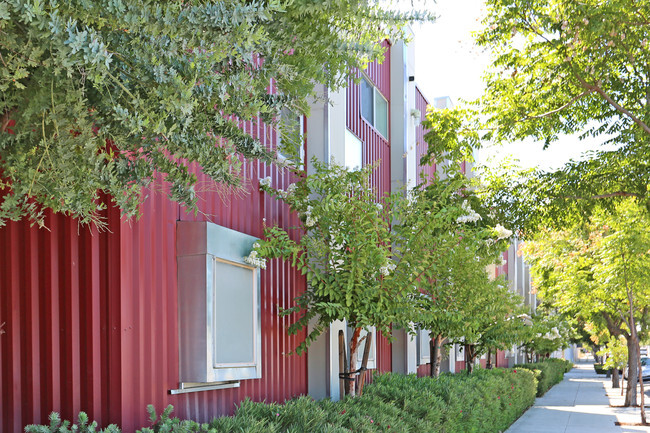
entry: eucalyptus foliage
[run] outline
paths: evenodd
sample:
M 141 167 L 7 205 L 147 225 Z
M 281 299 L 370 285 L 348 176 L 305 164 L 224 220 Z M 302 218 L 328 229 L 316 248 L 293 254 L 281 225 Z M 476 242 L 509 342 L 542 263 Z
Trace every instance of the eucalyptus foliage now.
M 304 113 L 315 82 L 334 89 L 345 85 L 352 69 L 364 67 L 368 62 L 382 57 L 380 42 L 387 37 L 400 38 L 405 21 L 427 18 L 424 14 L 392 12 L 377 4 L 354 0 L 315 2 L 303 0 L 231 0 L 162 2 L 123 0 L 1 0 L 0 5 L 0 165 L 1 175 L 0 224 L 25 216 L 42 225 L 45 207 L 78 218 L 82 223 L 99 222 L 100 211 L 109 205 L 102 195 L 108 193 L 126 216 L 138 215 L 138 207 L 155 177 L 168 182 L 168 197 L 196 210 L 196 174 L 187 165 L 195 161 L 214 182 L 235 187 L 243 184 L 242 164 L 247 158 L 273 162 L 276 150 L 265 148 L 258 139 L 241 131 L 240 121 L 255 119 L 276 125 L 282 108 Z

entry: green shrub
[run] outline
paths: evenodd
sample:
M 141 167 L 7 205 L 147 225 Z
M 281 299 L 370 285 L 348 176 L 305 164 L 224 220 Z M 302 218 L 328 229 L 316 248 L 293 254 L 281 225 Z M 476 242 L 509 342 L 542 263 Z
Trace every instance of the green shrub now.
M 325 432 L 327 433 L 424 432 L 456 433 L 461 432 L 502 432 L 534 403 L 537 383 L 532 372 L 526 369 L 494 369 L 490 370 L 479 370 L 472 374 L 443 374 L 438 378 L 418 378 L 413 375 L 385 374 L 377 375 L 372 383 L 366 386 L 363 397 L 351 398 L 337 402 L 327 400 L 315 401 L 309 397 L 301 397 L 288 401 L 284 404 L 243 401 L 233 416 L 216 418 L 208 424 L 203 424 L 171 418 L 171 405 L 159 417 L 150 405 L 149 410 L 152 426 L 141 430 L 142 433 L 161 432 L 190 432 L 223 433 L 239 432 L 254 433 Z M 30 430 L 34 432 L 52 432 L 56 430 Z M 120 432 L 116 427 L 111 433 Z
M 560 359 L 551 358 L 540 362 L 528 364 L 518 364 L 514 366 L 514 368 L 525 369 L 532 371 L 537 379 L 537 397 L 541 397 L 553 386 L 563 380 L 564 374 L 573 368 L 573 364 L 572 362 Z
M 604 365 L 601 363 L 597 364 L 594 364 L 594 368 L 596 373 L 599 374 L 607 374 L 611 369 L 604 368 Z

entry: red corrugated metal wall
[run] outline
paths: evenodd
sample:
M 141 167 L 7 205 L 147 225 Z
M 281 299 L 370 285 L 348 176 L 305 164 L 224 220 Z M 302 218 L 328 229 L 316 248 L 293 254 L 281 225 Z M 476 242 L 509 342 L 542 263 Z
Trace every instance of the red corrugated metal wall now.
M 432 176 L 436 170 L 436 163 L 425 166 L 421 166 L 420 163 L 421 158 L 427 153 L 428 146 L 424 140 L 424 136 L 427 132 L 421 123 L 416 128 L 416 158 L 418 182 L 420 182 L 421 176 L 424 175 L 428 177 Z M 420 111 L 422 121 L 425 119 L 427 110 L 429 103 L 418 87 L 416 85 L 415 92 L 415 97 L 416 109 Z
M 120 264 L 119 251 L 119 216 L 115 211 L 104 214 L 114 233 L 102 232 L 79 226 L 74 219 L 48 213 L 46 219 L 49 230 L 32 228 L 25 222 L 11 222 L 0 230 L 0 322 L 5 324 L 0 340 L 0 425 L 2 432 L 19 432 L 27 423 L 46 422 L 50 411 L 57 411 L 69 416 L 81 410 L 89 412 L 101 423 L 117 418 L 119 411 L 114 397 L 120 386 L 120 330 L 115 318 L 119 316 L 119 291 L 108 290 L 118 286 Z
M 431 364 L 426 363 L 428 364 L 422 364 L 417 366 L 417 370 L 416 373 L 418 377 L 426 377 L 430 376 L 431 370 Z
M 160 193 L 152 193 L 142 208 L 143 217 L 138 221 L 120 221 L 118 211 L 112 210 L 106 215 L 109 231 L 100 233 L 78 225 L 74 220 L 58 215 L 48 215 L 47 222 L 50 231 L 30 227 L 26 222 L 10 223 L 0 231 L 0 324 L 6 322 L 0 337 L 0 424 L 2 432 L 20 432 L 27 423 L 45 423 L 50 412 L 57 411 L 69 419 L 82 410 L 103 425 L 115 421 L 127 432 L 147 425 L 146 405 L 152 403 L 161 411 L 167 404 L 174 404 L 176 416 L 205 421 L 222 414 L 232 413 L 235 404 L 247 397 L 257 400 L 282 401 L 307 391 L 306 357 L 286 356 L 305 335 L 288 336 L 285 330 L 291 319 L 278 317 L 278 306 L 288 307 L 292 299 L 305 288 L 304 278 L 284 263 L 274 262 L 262 274 L 262 379 L 242 381 L 241 388 L 170 396 L 167 392 L 179 386 L 179 363 L 175 231 L 177 220 L 208 220 L 258 237 L 262 235 L 263 220 L 287 227 L 298 224 L 287 208 L 259 191 L 257 179 L 271 175 L 275 186 L 286 188 L 292 180 L 288 174 L 257 162 L 245 163 L 244 172 L 250 184 L 247 192 L 218 194 L 205 176 L 201 176 L 200 215 L 188 214 Z M 247 121 L 243 127 L 271 147 L 276 135 L 266 126 Z
M 222 414 L 232 413 L 235 404 L 247 396 L 255 400 L 282 401 L 307 391 L 306 357 L 286 356 L 305 335 L 288 336 L 286 330 L 291 318 L 278 318 L 278 306 L 289 306 L 293 298 L 305 288 L 305 280 L 287 265 L 274 261 L 262 275 L 262 321 L 263 379 L 243 381 L 240 389 L 209 391 L 171 396 L 167 392 L 178 387 L 178 326 L 175 240 L 177 220 L 206 220 L 255 236 L 261 236 L 264 217 L 267 224 L 296 225 L 296 216 L 289 215 L 288 208 L 258 191 L 258 179 L 271 175 L 275 186 L 286 188 L 292 180 L 288 174 L 255 161 L 244 165 L 244 177 L 251 181 L 247 193 L 214 192 L 219 188 L 200 175 L 200 215 L 189 214 L 159 193 L 152 193 L 142 208 L 143 217 L 137 221 L 121 221 L 118 210 L 110 209 L 105 216 L 110 231 L 100 232 L 76 225 L 76 221 L 60 215 L 47 215 L 49 231 L 29 227 L 27 222 L 11 223 L 0 229 L 0 324 L 5 323 L 0 340 L 0 425 L 3 432 L 19 432 L 27 423 L 46 423 L 49 412 L 57 411 L 70 420 L 82 409 L 102 425 L 115 422 L 128 432 L 147 425 L 146 405 L 152 403 L 159 410 L 173 403 L 176 416 L 205 421 Z M 365 141 L 364 162 L 383 161 L 372 179 L 381 194 L 390 191 L 389 142 L 359 117 L 357 85 L 348 92 L 349 102 L 348 127 Z M 367 73 L 388 100 L 390 95 L 389 61 L 382 64 L 371 64 Z M 245 122 L 242 127 L 260 138 L 264 144 L 273 146 L 277 136 L 268 126 L 254 122 Z M 386 337 L 378 337 L 378 370 L 391 371 L 391 349 Z M 165 189 L 160 182 L 155 189 Z
M 363 165 L 371 164 L 381 161 L 379 166 L 375 171 L 372 178 L 373 185 L 377 188 L 379 197 L 390 192 L 390 145 L 388 139 L 383 136 L 361 116 L 360 105 L 360 86 L 351 79 L 347 90 L 347 128 L 363 142 Z M 390 107 L 390 64 L 387 60 L 382 63 L 372 62 L 364 72 L 381 93 L 387 100 Z M 390 45 L 387 41 L 382 44 L 386 50 L 385 54 L 386 58 L 390 59 Z M 388 135 L 390 135 L 390 108 L 389 111 L 389 130 Z M 362 73 L 357 71 L 357 78 Z

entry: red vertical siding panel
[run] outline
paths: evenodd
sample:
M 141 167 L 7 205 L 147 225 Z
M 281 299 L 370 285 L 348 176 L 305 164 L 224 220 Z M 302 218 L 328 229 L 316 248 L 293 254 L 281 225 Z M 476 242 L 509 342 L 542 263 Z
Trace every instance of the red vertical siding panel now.
M 46 405 L 47 410 L 60 412 L 62 408 L 58 393 L 61 386 L 61 377 L 62 373 L 60 361 L 60 305 L 60 290 L 59 251 L 60 245 L 58 233 L 63 234 L 59 219 L 50 213 L 50 226 L 51 234 L 47 235 L 46 251 L 50 259 L 47 264 L 45 287 L 51 289 L 45 291 L 46 311 L 45 316 L 50 320 L 50 326 L 44 334 L 45 352 L 50 355 L 45 360 L 45 374 L 50 374 L 48 385 L 48 401 Z
M 122 352 L 127 349 L 122 347 L 121 308 L 122 301 L 121 284 L 121 255 L 120 242 L 121 228 L 119 211 L 113 208 L 107 211 L 109 228 L 112 233 L 108 238 L 106 248 L 106 258 L 107 268 L 105 272 L 106 278 L 106 319 L 108 332 L 107 339 L 107 348 L 105 355 L 108 378 L 106 385 L 109 389 L 107 394 L 108 402 L 108 420 L 119 424 L 123 421 L 121 404 L 122 384 Z
M 79 312 L 80 308 L 79 297 L 79 237 L 77 233 L 78 227 L 76 221 L 68 219 L 65 225 L 66 230 L 64 243 L 67 248 L 66 271 L 64 284 L 66 288 L 63 292 L 64 297 L 62 302 L 65 306 L 65 315 L 64 319 L 65 325 L 63 332 L 66 350 L 62 352 L 62 362 L 66 379 L 61 391 L 71 397 L 66 410 L 70 413 L 75 414 L 79 412 L 81 403 L 80 393 L 81 383 L 80 358 L 80 327 Z
M 30 404 L 31 407 L 29 412 L 25 414 L 29 420 L 34 419 L 40 419 L 41 413 L 41 401 L 39 397 L 41 387 L 40 380 L 40 364 L 41 358 L 40 347 L 38 338 L 41 316 L 39 309 L 38 278 L 38 233 L 24 226 L 22 235 L 26 239 L 25 266 L 26 275 L 29 279 L 28 285 L 26 285 L 25 290 L 27 297 L 26 307 L 29 311 L 29 316 L 25 315 L 23 317 L 25 321 L 25 333 L 23 339 L 23 347 L 27 347 L 27 357 L 25 365 L 27 368 L 25 372 L 29 390 Z
M 95 418 L 100 424 L 103 420 L 101 393 L 102 387 L 101 364 L 101 348 L 102 340 L 100 294 L 100 276 L 99 269 L 102 264 L 100 260 L 100 233 L 94 228 L 85 232 L 84 236 L 85 240 L 84 262 L 83 269 L 92 270 L 85 273 L 85 286 L 82 290 L 84 297 L 83 310 L 85 314 L 82 320 L 84 333 L 81 338 L 87 345 L 87 349 L 83 351 L 82 370 L 85 374 L 84 379 L 86 383 L 82 400 L 87 406 L 87 412 L 96 414 Z
M 506 359 L 505 352 L 500 350 L 497 351 L 496 367 L 501 368 L 507 368 L 508 366 L 508 360 Z
M 0 355 L 4 353 L 9 353 L 9 348 L 6 333 L 6 323 L 8 316 L 7 306 L 9 299 L 9 291 L 7 277 L 9 276 L 9 272 L 7 268 L 8 264 L 6 260 L 0 260 L 0 332 L 4 332 L 0 336 Z M 9 431 L 9 423 L 12 417 L 8 416 L 9 396 L 4 397 L 8 392 L 0 392 L 0 429 L 4 431 Z M 3 386 L 3 390 L 9 389 L 9 383 L 7 379 L 6 368 L 9 360 L 5 360 L 5 356 L 0 356 L 0 384 Z M 3 259 L 6 259 L 6 250 L 8 247 L 8 241 L 6 238 L 6 230 L 0 230 L 0 243 L 3 247 L 0 251 Z
M 15 430 L 23 420 L 23 415 L 21 401 L 21 390 L 22 384 L 20 380 L 21 376 L 20 366 L 21 362 L 20 337 L 20 302 L 19 295 L 21 291 L 19 277 L 20 268 L 19 261 L 20 249 L 22 241 L 19 245 L 18 230 L 18 225 L 10 223 L 8 227 L 8 241 L 13 247 L 7 258 L 7 267 L 8 277 L 6 281 L 8 292 L 3 304 L 5 308 L 2 321 L 6 323 L 4 327 L 5 333 L 1 337 L 6 343 L 3 348 L 3 352 L 8 354 L 4 364 L 3 379 L 7 381 L 8 385 L 3 391 L 7 399 L 5 403 L 10 416 L 6 417 L 5 428 L 9 431 Z
M 424 135 L 428 132 L 420 123 L 416 128 L 416 158 L 418 182 L 420 182 L 421 176 L 424 175 L 430 177 L 435 173 L 437 164 L 433 163 L 426 166 L 421 166 L 420 163 L 421 158 L 427 153 L 428 146 L 424 139 Z M 420 111 L 421 115 L 421 120 L 424 120 L 429 103 L 417 86 L 415 90 L 416 105 L 416 109 Z
M 431 364 L 422 364 L 417 367 L 417 371 L 416 373 L 418 377 L 426 377 L 430 376 L 431 366 Z

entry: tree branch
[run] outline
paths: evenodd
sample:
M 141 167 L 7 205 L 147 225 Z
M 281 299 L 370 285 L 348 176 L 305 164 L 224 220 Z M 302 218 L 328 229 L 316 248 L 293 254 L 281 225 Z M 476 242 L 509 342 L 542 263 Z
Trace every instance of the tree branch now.
M 650 127 L 644 122 L 628 110 L 623 107 L 611 98 L 599 85 L 587 83 L 579 74 L 574 71 L 574 74 L 582 86 L 584 88 L 595 92 L 602 96 L 608 103 L 618 111 L 628 117 L 642 129 L 648 134 L 650 134 Z
M 565 104 L 558 108 L 547 112 L 542 114 L 536 115 L 527 116 L 521 120 L 534 119 L 538 119 L 542 118 L 547 117 L 563 110 L 569 107 L 578 100 L 585 96 L 589 95 L 589 94 L 593 93 L 593 90 L 586 90 L 578 95 L 574 97 Z

